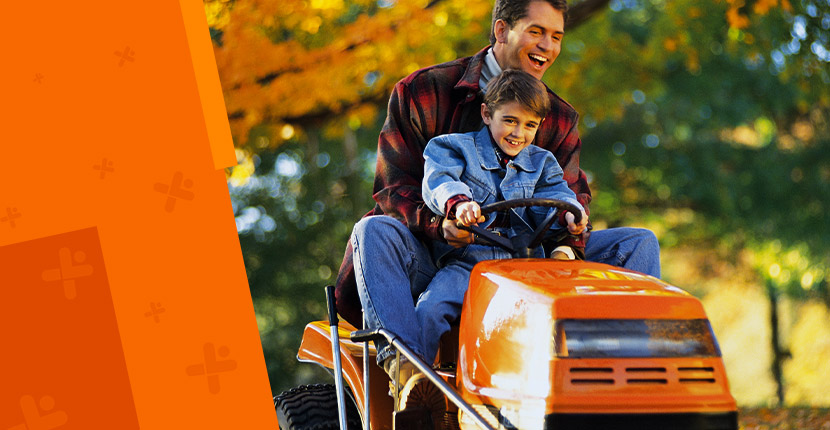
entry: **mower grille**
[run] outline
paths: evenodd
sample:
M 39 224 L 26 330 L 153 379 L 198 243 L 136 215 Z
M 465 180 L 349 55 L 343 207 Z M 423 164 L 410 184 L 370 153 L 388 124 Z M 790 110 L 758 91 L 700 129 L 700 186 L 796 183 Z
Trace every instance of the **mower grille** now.
M 721 413 L 690 413 L 668 414 L 551 414 L 546 417 L 545 430 L 571 430 L 594 429 L 635 430 L 738 430 L 738 417 L 737 412 L 723 412 Z
M 579 386 L 590 385 L 606 386 L 613 385 L 665 385 L 678 383 L 683 384 L 713 384 L 717 383 L 714 367 L 571 367 L 568 371 L 567 380 L 570 384 Z

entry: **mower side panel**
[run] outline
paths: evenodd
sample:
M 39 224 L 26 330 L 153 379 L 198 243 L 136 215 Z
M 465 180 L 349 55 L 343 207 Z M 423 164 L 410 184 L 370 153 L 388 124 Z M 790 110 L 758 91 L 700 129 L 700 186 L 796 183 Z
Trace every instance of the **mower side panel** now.
M 340 344 L 341 363 L 343 371 L 343 378 L 352 390 L 358 410 L 362 416 L 364 412 L 364 398 L 365 382 L 363 378 L 363 344 L 352 342 L 349 338 L 350 333 L 356 329 L 346 322 L 340 322 L 338 329 Z M 374 347 L 370 345 L 370 418 L 371 428 L 375 430 L 392 430 L 392 421 L 393 403 L 391 398 L 388 394 L 389 387 L 387 374 L 376 364 Z M 315 363 L 332 370 L 334 366 L 332 356 L 332 341 L 330 327 L 327 321 L 315 321 L 306 325 L 297 357 L 299 361 Z

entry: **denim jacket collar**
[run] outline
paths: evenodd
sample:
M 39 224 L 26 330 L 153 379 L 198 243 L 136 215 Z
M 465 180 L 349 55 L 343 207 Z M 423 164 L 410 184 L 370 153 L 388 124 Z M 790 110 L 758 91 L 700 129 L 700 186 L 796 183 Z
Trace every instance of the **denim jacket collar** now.
M 484 126 L 475 136 L 475 145 L 482 168 L 488 170 L 496 170 L 500 169 L 500 165 L 493 147 L 495 144 L 492 140 L 488 127 Z M 527 172 L 535 172 L 537 167 L 532 163 L 527 146 L 515 156 L 511 163 L 517 168 Z

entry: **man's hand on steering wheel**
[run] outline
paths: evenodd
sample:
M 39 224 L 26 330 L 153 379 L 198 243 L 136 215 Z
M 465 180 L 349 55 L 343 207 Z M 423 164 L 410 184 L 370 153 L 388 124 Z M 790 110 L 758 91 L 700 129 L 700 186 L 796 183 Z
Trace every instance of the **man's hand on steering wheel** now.
M 462 247 L 471 244 L 474 240 L 474 236 L 471 232 L 457 228 L 460 225 L 467 227 L 485 221 L 485 217 L 481 213 L 480 205 L 473 201 L 466 201 L 455 205 L 455 213 L 456 219 L 452 220 L 445 218 L 442 224 L 443 235 L 449 244 L 455 247 Z
M 471 232 L 460 229 L 457 226 L 457 221 L 446 218 L 442 222 L 442 233 L 447 243 L 456 248 L 462 247 L 473 243 L 473 235 Z
M 584 210 L 581 210 L 582 215 L 581 220 L 578 224 L 574 222 L 575 216 L 570 212 L 566 212 L 564 216 L 567 223 L 567 227 L 570 234 L 574 235 L 578 235 L 582 234 L 587 227 L 588 223 L 588 217 Z

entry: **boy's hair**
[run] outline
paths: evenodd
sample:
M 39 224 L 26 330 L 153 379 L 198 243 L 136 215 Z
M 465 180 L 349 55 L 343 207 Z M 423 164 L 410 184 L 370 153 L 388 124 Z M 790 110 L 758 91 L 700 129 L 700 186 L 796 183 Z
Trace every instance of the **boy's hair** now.
M 567 23 L 568 15 L 568 7 L 567 0 L 495 0 L 492 16 L 491 26 L 489 39 L 491 45 L 495 45 L 496 41 L 494 32 L 495 28 L 495 22 L 500 19 L 505 21 L 511 29 L 517 21 L 522 19 L 527 16 L 527 12 L 529 5 L 532 1 L 544 1 L 550 4 L 556 10 L 562 12 L 565 24 Z
M 491 116 L 503 104 L 515 101 L 536 114 L 541 118 L 545 118 L 550 109 L 550 101 L 546 87 L 540 80 L 521 70 L 508 69 L 492 79 L 488 82 L 484 101 Z

